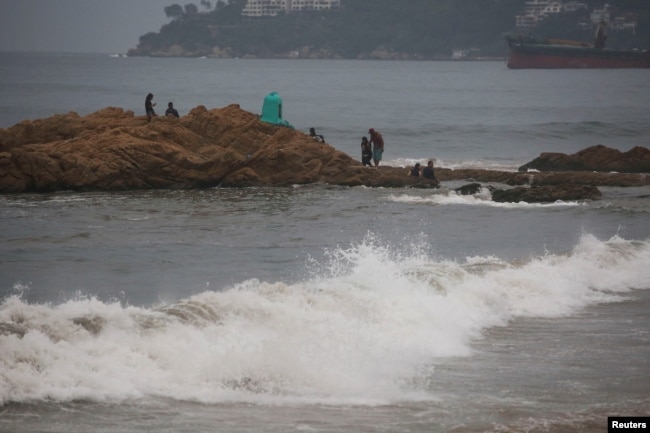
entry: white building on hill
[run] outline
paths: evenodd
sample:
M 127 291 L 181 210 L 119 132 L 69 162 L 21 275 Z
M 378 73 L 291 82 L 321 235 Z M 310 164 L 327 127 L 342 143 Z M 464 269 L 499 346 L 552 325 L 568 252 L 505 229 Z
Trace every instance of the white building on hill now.
M 247 17 L 263 17 L 276 16 L 281 13 L 287 13 L 312 10 L 318 11 L 335 8 L 340 6 L 340 0 L 248 0 L 241 14 Z
M 516 26 L 519 28 L 529 28 L 534 27 L 541 21 L 545 19 L 548 15 L 574 11 L 581 9 L 587 9 L 587 4 L 577 1 L 572 1 L 566 2 L 554 0 L 530 0 L 525 2 L 524 15 L 516 15 Z

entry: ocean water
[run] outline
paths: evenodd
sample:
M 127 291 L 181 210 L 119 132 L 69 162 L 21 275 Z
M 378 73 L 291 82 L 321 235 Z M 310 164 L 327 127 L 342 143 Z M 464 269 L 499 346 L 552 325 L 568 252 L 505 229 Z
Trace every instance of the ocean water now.
M 602 188 L 603 199 L 593 202 L 559 202 L 548 204 L 496 204 L 485 189 L 475 196 L 458 196 L 453 190 L 464 182 L 447 182 L 438 190 L 347 188 L 324 185 L 266 188 L 0 195 L 0 432 L 605 432 L 607 416 L 650 414 L 650 187 Z M 354 156 L 369 126 L 381 130 L 386 141 L 386 164 L 403 166 L 434 157 L 437 166 L 513 169 L 546 151 L 574 152 L 597 143 L 624 150 L 650 143 L 650 82 L 647 71 L 510 71 L 500 62 L 412 62 L 171 59 L 126 58 L 102 55 L 0 53 L 0 127 L 74 110 L 81 115 L 115 105 L 143 115 L 144 96 L 151 91 L 160 111 L 170 99 L 183 115 L 200 103 L 211 109 L 235 103 L 258 113 L 265 93 L 278 90 L 284 101 L 285 118 L 305 133 L 312 125 L 334 146 Z

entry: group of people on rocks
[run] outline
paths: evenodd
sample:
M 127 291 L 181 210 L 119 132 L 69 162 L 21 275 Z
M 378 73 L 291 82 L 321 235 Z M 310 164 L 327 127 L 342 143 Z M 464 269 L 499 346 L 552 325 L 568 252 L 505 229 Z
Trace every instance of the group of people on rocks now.
M 361 140 L 361 161 L 364 167 L 368 166 L 372 167 L 374 162 L 374 167 L 378 167 L 382 159 L 384 150 L 384 140 L 382 134 L 373 128 L 368 129 L 370 139 L 364 135 Z M 433 165 L 433 160 L 429 160 L 426 167 L 422 169 L 420 163 L 416 163 L 413 169 L 410 170 L 409 175 L 416 177 L 421 177 L 436 181 Z M 320 143 L 326 143 L 323 135 L 317 134 L 314 127 L 309 128 L 310 137 Z
M 145 111 L 147 116 L 147 120 L 150 121 L 152 117 L 157 116 L 153 107 L 157 105 L 153 101 L 154 96 L 152 93 L 148 93 L 145 100 Z M 165 112 L 165 116 L 180 117 L 178 111 L 173 107 L 173 102 L 169 102 L 167 110 Z
M 369 128 L 370 141 L 366 136 L 362 137 L 361 147 L 362 157 L 362 164 L 365 166 L 372 166 L 371 159 L 374 163 L 374 167 L 378 167 L 382 159 L 384 148 L 384 142 L 383 137 L 380 132 L 375 130 L 374 128 Z
M 370 140 L 365 136 L 362 137 L 361 146 L 361 161 L 364 166 L 372 166 L 371 159 L 374 163 L 374 167 L 378 167 L 382 159 L 384 148 L 384 143 L 383 136 L 379 132 L 372 128 L 369 129 Z M 437 180 L 435 176 L 433 165 L 433 161 L 429 160 L 426 167 L 422 170 L 420 163 L 416 163 L 414 167 L 410 172 L 410 176 L 419 177 L 421 176 L 427 179 L 433 180 Z
M 378 167 L 382 159 L 384 150 L 384 140 L 382 134 L 373 128 L 368 129 L 370 140 L 365 136 L 362 137 L 361 146 L 362 166 L 373 166 Z M 411 176 L 420 177 L 420 175 L 425 178 L 435 180 L 435 176 L 433 168 L 433 161 L 428 161 L 427 167 L 420 171 L 420 164 L 416 163 L 414 168 L 410 172 Z M 155 103 L 153 102 L 154 94 L 148 93 L 145 100 L 145 110 L 148 122 L 157 115 L 154 109 Z M 179 117 L 178 111 L 174 108 L 173 102 L 169 101 L 165 116 Z M 311 127 L 309 131 L 312 138 L 320 143 L 325 143 L 324 136 L 316 133 L 315 128 Z
M 429 160 L 426 167 L 422 170 L 420 163 L 416 163 L 414 167 L 410 172 L 410 176 L 419 177 L 421 176 L 427 179 L 436 180 L 433 165 L 433 161 Z

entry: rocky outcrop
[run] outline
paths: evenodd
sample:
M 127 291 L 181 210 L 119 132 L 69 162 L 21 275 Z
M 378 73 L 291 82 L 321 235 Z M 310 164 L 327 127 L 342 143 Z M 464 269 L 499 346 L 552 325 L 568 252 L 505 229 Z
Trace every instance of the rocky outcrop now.
M 22 122 L 6 129 L 0 129 L 0 193 L 21 192 L 47 192 L 63 190 L 96 191 L 143 189 L 270 186 L 317 183 L 351 186 L 436 188 L 439 182 L 409 176 L 406 168 L 381 166 L 377 169 L 362 166 L 360 162 L 328 144 L 318 143 L 300 131 L 263 122 L 254 114 L 243 110 L 236 104 L 219 109 L 208 109 L 200 105 L 181 118 L 156 117 L 151 120 L 120 108 L 109 107 L 83 117 L 73 113 L 53 116 L 49 118 Z M 650 184 L 649 176 L 645 174 L 578 172 L 541 172 L 531 173 L 482 170 L 436 168 L 436 176 L 440 181 L 465 180 L 531 187 L 540 186 L 586 185 L 635 186 Z
M 485 188 L 490 192 L 492 200 L 496 202 L 509 202 L 516 203 L 520 202 L 535 203 L 550 203 L 558 201 L 574 201 L 595 200 L 601 198 L 602 194 L 597 187 L 589 185 L 574 185 L 570 184 L 535 186 L 519 186 L 509 189 L 500 189 L 490 185 L 484 185 L 476 182 L 464 185 L 454 190 L 458 195 L 475 195 L 480 194 Z
M 574 185 L 552 186 L 547 185 L 546 186 L 518 187 L 505 190 L 497 189 L 492 191 L 492 200 L 496 202 L 512 202 L 545 203 L 559 201 L 567 201 L 590 200 L 599 199 L 602 195 L 596 186 L 580 185 Z
M 454 191 L 458 194 L 461 195 L 472 195 L 479 194 L 481 190 L 484 187 L 479 183 L 475 182 L 473 183 L 467 184 L 455 189 Z
M 437 187 L 437 183 L 408 176 L 405 169 L 388 167 L 368 168 L 330 145 L 315 142 L 308 135 L 290 128 L 273 125 L 260 121 L 257 115 L 240 109 L 236 104 L 224 108 L 209 110 L 201 105 L 182 118 L 155 117 L 148 123 L 146 116 L 135 116 L 133 112 L 111 107 L 83 117 L 73 113 L 32 121 L 24 121 L 10 128 L 0 130 L 0 192 L 44 192 L 60 190 L 124 190 L 128 189 L 275 186 L 321 182 L 341 185 Z
M 520 167 L 519 171 L 525 171 L 532 169 L 543 171 L 587 171 L 633 173 L 650 173 L 650 150 L 643 147 L 636 147 L 626 152 L 622 152 L 616 149 L 609 148 L 602 145 L 597 145 L 585 149 L 571 155 L 560 153 L 543 153 L 536 159 Z

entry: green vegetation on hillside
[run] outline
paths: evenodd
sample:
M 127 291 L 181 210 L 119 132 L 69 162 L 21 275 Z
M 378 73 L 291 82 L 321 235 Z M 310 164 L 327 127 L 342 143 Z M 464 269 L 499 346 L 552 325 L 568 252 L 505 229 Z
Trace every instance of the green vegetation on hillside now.
M 130 50 L 129 55 L 255 57 L 402 58 L 424 59 L 449 58 L 453 50 L 469 50 L 481 57 L 501 57 L 507 55 L 503 35 L 516 32 L 515 15 L 523 13 L 525 0 L 408 0 L 397 2 L 393 0 L 342 0 L 341 8 L 329 11 L 293 13 L 270 18 L 246 19 L 240 15 L 247 0 L 217 1 L 213 9 L 209 1 L 201 0 L 203 13 L 193 4 L 167 6 L 164 11 L 171 20 L 157 32 L 141 36 L 137 49 Z M 646 0 L 611 0 L 613 13 L 633 13 L 639 18 L 635 33 L 628 31 L 610 32 L 609 45 L 621 48 L 650 47 L 650 3 Z M 530 33 L 540 38 L 566 38 L 591 42 L 593 28 L 580 28 L 576 23 L 589 20 L 589 11 L 581 10 L 573 13 L 558 15 L 548 19 Z M 602 3 L 592 0 L 583 0 L 590 8 L 602 7 Z

